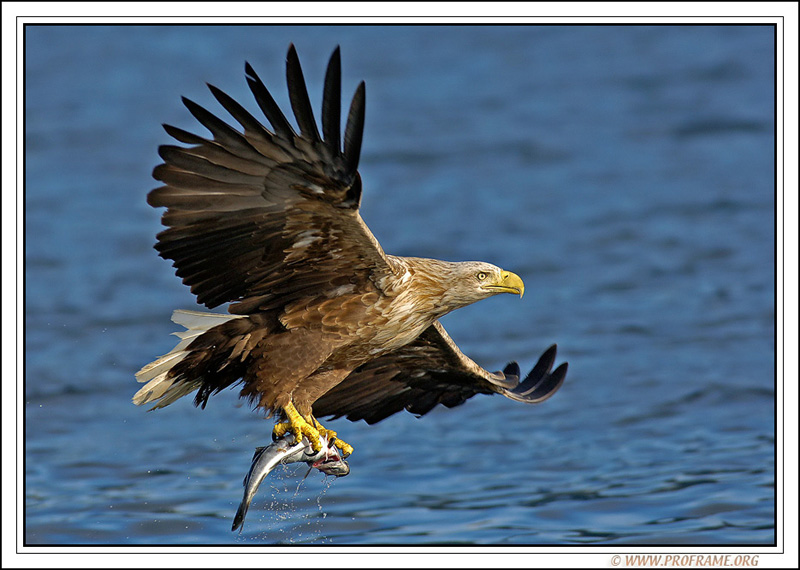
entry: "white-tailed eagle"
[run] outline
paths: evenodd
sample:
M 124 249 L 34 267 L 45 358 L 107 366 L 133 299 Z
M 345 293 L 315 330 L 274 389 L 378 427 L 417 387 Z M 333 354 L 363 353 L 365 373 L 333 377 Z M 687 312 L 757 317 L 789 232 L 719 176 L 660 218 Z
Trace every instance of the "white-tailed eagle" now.
M 132 398 L 136 404 L 154 403 L 157 409 L 195 391 L 195 405 L 204 406 L 211 395 L 238 383 L 242 394 L 258 407 L 282 417 L 273 430 L 276 437 L 291 431 L 299 441 L 304 435 L 318 450 L 320 433 L 335 439 L 315 418 L 330 416 L 375 423 L 403 409 L 421 416 L 439 404 L 453 408 L 476 394 L 499 394 L 524 403 L 538 403 L 555 394 L 565 378 L 567 363 L 552 370 L 557 347 L 551 346 L 523 380 L 515 362 L 500 372 L 488 372 L 462 353 L 437 320 L 447 313 L 499 293 L 523 294 L 524 284 L 518 275 L 484 262 L 455 262 L 387 255 L 358 214 L 362 188 L 358 168 L 365 114 L 365 82 L 355 90 L 342 137 L 340 125 L 341 77 L 339 48 L 334 51 L 325 75 L 320 132 L 315 120 L 295 48 L 290 46 L 287 57 L 287 83 L 297 131 L 288 121 L 250 64 L 245 65 L 247 82 L 271 129 L 264 125 L 224 92 L 209 84 L 213 96 L 241 127 L 236 129 L 191 100 L 182 99 L 189 111 L 212 135 L 208 139 L 166 124 L 165 131 L 185 146 L 165 145 L 158 149 L 163 162 L 152 173 L 163 185 L 148 194 L 149 205 L 166 208 L 155 247 L 163 258 L 172 260 L 177 274 L 206 308 L 228 304 L 229 315 L 177 310 L 172 320 L 185 327 L 178 346 L 137 373 L 138 381 L 147 383 Z M 339 438 L 335 443 L 346 457 L 353 449 Z

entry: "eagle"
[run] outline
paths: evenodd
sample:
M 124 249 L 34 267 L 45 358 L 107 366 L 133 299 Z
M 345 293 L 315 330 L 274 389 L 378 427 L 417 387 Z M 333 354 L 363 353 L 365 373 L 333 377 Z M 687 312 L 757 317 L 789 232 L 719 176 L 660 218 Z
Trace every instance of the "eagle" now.
M 175 349 L 142 368 L 135 377 L 145 385 L 133 396 L 133 403 L 160 408 L 194 392 L 194 405 L 204 408 L 210 396 L 230 386 L 241 385 L 240 395 L 269 417 L 277 416 L 272 437 L 294 436 L 298 444 L 304 437 L 317 452 L 323 435 L 347 457 L 354 449 L 317 419 L 342 417 L 374 424 L 404 409 L 421 417 L 439 404 L 453 408 L 477 394 L 499 394 L 523 403 L 540 403 L 554 394 L 564 382 L 568 364 L 553 369 L 557 346 L 548 348 L 524 380 L 515 361 L 496 373 L 486 370 L 462 353 L 438 320 L 454 310 L 503 292 L 523 296 L 524 284 L 519 275 L 485 262 L 454 262 L 386 254 L 359 214 L 363 186 L 358 170 L 365 115 L 365 82 L 358 84 L 341 134 L 341 66 L 339 46 L 331 54 L 324 80 L 320 133 L 313 113 L 296 49 L 290 44 L 286 61 L 288 93 L 297 128 L 292 126 L 250 64 L 245 62 L 246 80 L 256 102 L 271 127 L 267 127 L 227 94 L 209 83 L 212 95 L 239 125 L 237 129 L 184 96 L 186 109 L 212 134 L 209 139 L 165 123 L 166 132 L 184 146 L 164 145 L 157 150 L 164 162 L 154 168 L 153 177 L 164 184 L 147 194 L 150 206 L 166 209 L 155 247 L 161 257 L 172 261 L 177 275 L 208 310 L 228 303 L 227 314 L 176 310 L 172 320 L 185 328 Z

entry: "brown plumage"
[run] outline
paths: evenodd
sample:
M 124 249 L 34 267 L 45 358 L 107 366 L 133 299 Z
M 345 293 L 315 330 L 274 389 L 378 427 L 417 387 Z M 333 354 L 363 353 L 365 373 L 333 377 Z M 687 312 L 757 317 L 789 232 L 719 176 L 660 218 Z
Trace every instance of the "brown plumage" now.
M 148 204 L 167 208 L 156 248 L 161 256 L 174 262 L 177 274 L 208 309 L 229 302 L 228 315 L 177 310 L 173 319 L 186 328 L 176 349 L 140 370 L 136 379 L 147 383 L 134 397 L 135 404 L 154 403 L 158 408 L 196 390 L 195 404 L 204 406 L 211 395 L 241 381 L 241 394 L 269 412 L 282 411 L 293 431 L 302 420 L 321 430 L 313 416 L 341 416 L 373 423 L 404 409 L 421 416 L 440 403 L 451 408 L 478 393 L 498 393 L 522 402 L 537 403 L 552 395 L 564 381 L 566 363 L 552 371 L 556 346 L 547 350 L 529 376 L 520 383 L 519 367 L 512 363 L 502 372 L 489 373 L 463 354 L 436 320 L 450 311 L 501 292 L 523 293 L 520 277 L 483 262 L 452 262 L 386 255 L 359 215 L 362 182 L 357 171 L 364 123 L 365 85 L 358 84 L 340 140 L 340 57 L 338 47 L 330 59 L 324 83 L 321 136 L 312 111 L 296 51 L 291 45 L 287 57 L 287 77 L 291 106 L 300 131 L 295 132 L 254 70 L 246 63 L 247 82 L 272 129 L 268 129 L 225 93 L 209 85 L 212 94 L 242 128 L 238 131 L 189 99 L 183 101 L 193 116 L 212 133 L 210 140 L 165 124 L 166 131 L 185 146 L 164 145 L 158 149 L 164 163 L 156 167 L 152 176 L 165 184 L 149 193 Z

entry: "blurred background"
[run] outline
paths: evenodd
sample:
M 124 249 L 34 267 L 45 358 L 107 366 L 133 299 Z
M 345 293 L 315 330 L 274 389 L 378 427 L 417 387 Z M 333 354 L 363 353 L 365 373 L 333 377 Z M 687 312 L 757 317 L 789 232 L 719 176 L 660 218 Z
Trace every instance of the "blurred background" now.
M 765 26 L 57 26 L 25 28 L 25 540 L 27 544 L 771 544 L 775 538 L 775 309 L 774 28 Z M 301 483 L 305 467 L 274 472 L 255 498 L 242 535 L 229 532 L 253 449 L 270 441 L 271 424 L 238 400 L 236 388 L 215 396 L 204 411 L 184 400 L 151 414 L 131 404 L 137 369 L 174 347 L 172 310 L 200 308 L 153 247 L 161 213 L 145 203 L 159 144 L 170 143 L 161 122 L 206 135 L 179 101 L 183 94 L 228 120 L 204 85 L 216 84 L 260 117 L 244 78 L 244 61 L 250 62 L 288 113 L 283 64 L 290 41 L 297 47 L 318 118 L 326 60 L 341 44 L 344 100 L 366 79 L 367 117 L 360 169 L 364 182 L 362 216 L 388 253 L 456 260 L 483 259 L 518 273 L 526 281 L 526 297 L 497 296 L 447 316 L 443 322 L 463 351 L 492 371 L 515 359 L 527 371 L 550 343 L 558 342 L 558 362 L 569 361 L 568 378 L 557 396 L 535 408 L 498 397 L 476 397 L 457 409 L 437 409 L 421 419 L 402 413 L 374 426 L 338 420 L 328 425 L 354 446 L 350 476 L 333 482 L 316 471 Z

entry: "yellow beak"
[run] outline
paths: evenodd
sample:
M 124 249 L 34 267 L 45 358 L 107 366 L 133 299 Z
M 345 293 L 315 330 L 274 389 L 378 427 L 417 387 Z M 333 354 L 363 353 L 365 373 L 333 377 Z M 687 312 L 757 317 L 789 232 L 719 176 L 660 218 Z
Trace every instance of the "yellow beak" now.
M 524 284 L 521 278 L 513 272 L 505 271 L 501 271 L 501 281 L 485 285 L 484 287 L 491 290 L 496 293 L 506 293 L 519 294 L 520 298 L 522 298 L 524 291 Z

